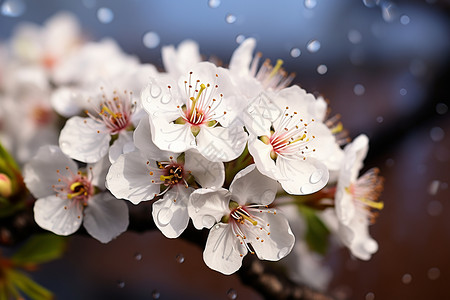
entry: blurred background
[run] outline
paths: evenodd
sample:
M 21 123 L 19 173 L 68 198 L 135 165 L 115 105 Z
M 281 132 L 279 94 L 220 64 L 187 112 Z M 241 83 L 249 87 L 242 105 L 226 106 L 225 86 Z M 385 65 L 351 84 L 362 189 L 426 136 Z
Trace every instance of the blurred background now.
M 143 62 L 162 68 L 161 46 L 179 43 L 188 38 L 199 42 L 201 54 L 208 58 L 213 56 L 226 66 L 234 49 L 247 37 L 256 37 L 258 50 L 273 61 L 281 57 L 287 71 L 296 73 L 295 82 L 307 90 L 328 99 L 333 114 L 339 113 L 352 139 L 361 133 L 367 134 L 371 141 L 365 169 L 379 167 L 385 180 L 385 188 L 382 196 L 385 206 L 370 231 L 381 247 L 369 262 L 353 259 L 347 249 L 329 250 L 325 263 L 333 269 L 333 277 L 327 292 L 341 299 L 450 299 L 450 217 L 450 133 L 449 103 L 450 65 L 450 2 L 435 0 L 384 1 L 376 0 L 290 0 L 286 1 L 236 0 L 151 1 L 139 0 L 118 1 L 114 0 L 0 0 L 0 40 L 5 42 L 14 32 L 15 26 L 22 22 L 41 23 L 59 11 L 70 11 L 80 20 L 85 37 L 96 41 L 106 37 L 113 37 L 127 54 L 136 55 Z M 183 240 L 169 240 L 157 231 L 143 233 L 127 232 L 106 246 L 91 238 L 77 236 L 71 239 L 68 251 L 62 260 L 43 265 L 32 277 L 54 292 L 58 299 L 262 299 L 258 292 L 242 285 L 236 275 L 224 276 L 207 268 L 202 261 L 202 249 Z

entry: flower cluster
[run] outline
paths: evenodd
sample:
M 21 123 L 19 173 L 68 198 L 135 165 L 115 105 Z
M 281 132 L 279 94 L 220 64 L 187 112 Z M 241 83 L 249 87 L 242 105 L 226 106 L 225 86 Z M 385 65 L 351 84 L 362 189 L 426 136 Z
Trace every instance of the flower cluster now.
M 312 218 L 337 235 L 356 257 L 368 260 L 378 247 L 367 231 L 383 204 L 378 199 L 383 183 L 375 168 L 358 178 L 368 147 L 368 138 L 363 134 L 350 143 L 338 116 L 330 117 L 328 103 L 321 97 L 317 98 L 296 85 L 290 85 L 295 77 L 282 68 L 282 59 L 273 64 L 269 60 L 261 61 L 262 53 L 255 53 L 256 39 L 249 38 L 242 42 L 232 55 L 227 68 L 201 59 L 198 44 L 186 40 L 177 47 L 167 45 L 161 49 L 165 72 L 159 72 L 153 65 L 140 63 L 138 59 L 123 52 L 114 41 L 87 42 L 82 39 L 78 23 L 69 15 L 60 13 L 41 27 L 28 25 L 20 28 L 10 42 L 11 52 L 5 51 L 5 64 L 0 64 L 0 85 L 3 110 L 0 116 L 1 141 L 24 165 L 24 182 L 35 198 L 34 217 L 38 225 L 59 235 L 71 235 L 83 224 L 87 232 L 105 244 L 128 229 L 128 201 L 135 205 L 145 201 L 153 201 L 151 215 L 156 226 L 167 238 L 178 238 L 189 225 L 190 219 L 195 229 L 210 228 L 204 252 L 204 261 L 211 268 L 225 274 L 235 273 L 240 267 L 244 256 L 249 252 L 264 260 L 277 261 L 287 256 L 295 246 L 293 254 L 317 249 L 311 241 L 305 246 L 305 227 Z M 26 108 L 26 117 L 17 118 L 18 106 Z M 62 128 L 58 136 L 58 123 L 62 120 Z

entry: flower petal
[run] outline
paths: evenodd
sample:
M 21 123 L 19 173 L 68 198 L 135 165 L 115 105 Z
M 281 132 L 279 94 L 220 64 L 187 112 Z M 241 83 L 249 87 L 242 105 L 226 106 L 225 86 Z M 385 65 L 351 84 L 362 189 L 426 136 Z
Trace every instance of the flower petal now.
M 165 193 L 163 198 L 153 203 L 152 212 L 153 219 L 156 225 L 165 236 L 169 238 L 177 238 L 186 228 L 189 221 L 188 207 L 189 196 L 193 190 L 192 188 L 186 188 L 183 186 L 175 186 Z
M 106 189 L 105 183 L 106 179 L 106 176 L 111 165 L 109 158 L 106 156 L 99 161 L 93 164 L 88 164 L 87 169 L 88 167 L 88 175 L 91 171 L 92 175 L 91 183 L 102 190 Z
M 135 149 L 133 142 L 133 133 L 130 131 L 121 131 L 118 135 L 118 139 L 114 141 L 109 150 L 109 159 L 111 163 L 115 162 L 121 154 L 125 153 L 126 152 L 131 152 Z
M 42 228 L 53 232 L 56 234 L 66 236 L 71 234 L 78 230 L 81 224 L 83 216 L 82 207 L 73 203 L 68 199 L 64 199 L 60 198 L 55 195 L 51 195 L 44 198 L 41 198 L 36 201 L 34 207 L 34 217 L 37 224 Z
M 194 191 L 191 195 L 189 201 L 188 210 L 190 218 L 191 218 L 196 229 L 211 228 L 215 223 L 220 221 L 222 217 L 229 213 L 229 208 L 230 194 L 227 190 L 222 188 L 210 189 L 202 188 Z
M 274 160 L 271 158 L 270 154 L 273 149 L 271 145 L 267 145 L 253 135 L 250 135 L 249 139 L 248 146 L 249 151 L 253 158 L 255 162 L 256 166 L 261 173 L 271 178 L 276 179 L 280 178 L 281 176 L 277 167 Z
M 121 155 L 116 162 L 112 164 L 106 177 L 107 186 L 113 195 L 120 199 L 126 199 L 130 201 L 134 204 L 153 199 L 155 195 L 160 192 L 160 184 L 151 184 L 151 176 L 147 167 L 147 159 L 142 156 L 140 152 L 137 151 Z
M 107 243 L 122 233 L 126 231 L 129 223 L 128 208 L 125 202 L 117 199 L 108 193 L 101 193 L 94 196 L 88 201 L 88 205 L 85 210 L 85 215 L 83 224 L 88 233 L 102 243 Z
M 225 162 L 230 161 L 238 157 L 244 150 L 248 137 L 242 126 L 235 126 L 227 128 L 221 127 L 212 127 L 202 126 L 199 133 L 196 138 L 197 142 L 197 148 L 201 154 L 211 161 L 218 162 Z
M 193 176 L 198 183 L 204 188 L 215 187 L 222 187 L 225 177 L 224 165 L 220 162 L 212 162 L 208 160 L 197 151 L 193 149 L 185 152 L 185 162 L 184 166 L 185 170 L 190 171 Z
M 179 76 L 180 75 L 188 72 L 190 67 L 195 64 L 201 61 L 201 55 L 200 57 L 199 47 L 197 43 L 191 40 L 184 40 L 179 44 L 177 49 L 172 45 L 162 47 L 161 52 L 164 68 L 167 72 L 175 76 Z
M 165 151 L 169 151 L 179 153 L 195 147 L 195 138 L 192 133 L 189 125 L 185 124 L 184 125 L 180 124 L 169 123 L 165 120 L 161 118 L 154 118 L 150 120 L 151 126 L 151 133 L 154 144 L 162 150 Z
M 109 144 L 111 137 L 107 128 L 102 124 L 95 122 L 92 118 L 71 117 L 66 123 L 60 134 L 59 143 L 62 151 L 67 155 L 74 159 L 88 163 L 93 163 L 98 161 L 108 153 Z
M 256 46 L 256 40 L 253 38 L 248 38 L 243 41 L 235 51 L 234 51 L 230 60 L 229 67 L 230 71 L 239 76 L 249 76 L 249 72 L 250 64 L 253 58 L 253 52 Z
M 71 172 L 76 173 L 78 169 L 76 163 L 62 152 L 59 147 L 50 145 L 40 147 L 37 153 L 24 167 L 24 181 L 27 187 L 36 198 L 40 198 L 55 194 L 52 185 L 57 184 L 60 177 L 62 176 L 66 177 Z M 67 166 L 70 170 L 65 170 Z M 56 171 L 59 170 L 60 174 Z
M 233 200 L 237 201 L 241 205 L 253 203 L 255 204 L 268 205 L 274 201 L 278 186 L 278 183 L 274 180 L 260 173 L 253 163 L 237 173 L 234 178 L 230 186 L 230 191 L 233 195 Z
M 203 259 L 208 267 L 224 274 L 229 275 L 237 271 L 241 267 L 243 258 L 247 253 L 247 249 L 233 233 L 229 224 L 219 223 L 214 226 L 210 230 L 203 255 Z

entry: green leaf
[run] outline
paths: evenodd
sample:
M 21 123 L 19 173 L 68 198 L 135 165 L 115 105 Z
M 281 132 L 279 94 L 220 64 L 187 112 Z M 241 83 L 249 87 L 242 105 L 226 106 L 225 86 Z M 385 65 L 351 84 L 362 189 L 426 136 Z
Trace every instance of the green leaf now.
M 326 253 L 328 246 L 328 239 L 330 232 L 326 226 L 322 221 L 317 215 L 314 209 L 304 206 L 299 206 L 299 211 L 305 218 L 307 225 L 307 230 L 305 234 L 305 239 L 308 245 L 311 250 L 323 255 Z
M 15 171 L 19 171 L 20 170 L 17 164 L 14 159 L 3 146 L 0 141 L 0 158 L 1 166 L 7 166 L 14 169 Z M 7 168 L 6 170 L 2 171 L 5 173 L 8 172 Z
M 20 265 L 23 264 L 38 264 L 50 261 L 61 257 L 65 248 L 66 242 L 66 238 L 49 233 L 43 234 L 35 235 L 28 240 L 11 258 L 12 261 Z
M 11 270 L 8 273 L 8 277 L 11 282 L 24 293 L 31 298 L 35 300 L 49 300 L 54 298 L 52 292 L 37 283 L 30 278 L 25 274 L 19 271 Z

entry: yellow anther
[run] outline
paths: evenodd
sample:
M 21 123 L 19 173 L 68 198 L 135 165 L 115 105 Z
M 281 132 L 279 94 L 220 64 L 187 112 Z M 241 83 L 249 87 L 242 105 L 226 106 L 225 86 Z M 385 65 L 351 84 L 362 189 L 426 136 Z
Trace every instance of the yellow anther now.
M 196 98 L 194 100 L 194 97 L 191 97 L 190 100 L 193 101 L 191 111 L 191 116 L 192 116 L 195 109 L 196 104 L 203 91 L 207 88 L 206 87 L 204 84 L 201 84 L 200 87 L 200 89 L 198 93 Z
M 282 59 L 278 59 L 276 64 L 272 70 L 269 76 L 269 78 L 271 78 L 278 72 L 281 67 L 283 63 L 283 60 Z
M 101 114 L 105 111 L 114 118 L 115 118 L 119 117 L 114 113 L 106 106 L 104 105 L 102 108 Z
M 70 189 L 71 191 L 75 191 L 76 188 L 82 186 L 83 186 L 83 184 L 79 182 L 73 182 L 75 183 L 71 184 Z
M 173 175 L 169 175 L 167 176 L 161 175 L 160 178 L 161 181 L 170 180 L 175 176 Z
M 246 220 L 252 223 L 252 225 L 256 226 L 257 225 L 257 221 L 254 220 L 248 216 L 243 213 L 239 211 L 236 211 L 238 214 Z
M 294 142 L 302 141 L 306 138 L 306 134 L 303 134 L 303 136 L 296 139 L 290 142 L 291 143 L 296 143 Z
M 343 126 L 341 122 L 339 122 L 336 126 L 331 129 L 331 133 L 334 134 L 341 132 L 343 130 Z
M 382 202 L 377 202 L 364 198 L 356 198 L 360 201 L 370 207 L 378 210 L 382 210 L 384 206 L 384 203 Z

